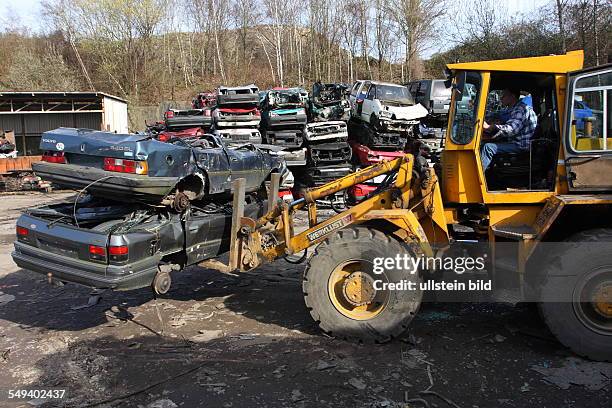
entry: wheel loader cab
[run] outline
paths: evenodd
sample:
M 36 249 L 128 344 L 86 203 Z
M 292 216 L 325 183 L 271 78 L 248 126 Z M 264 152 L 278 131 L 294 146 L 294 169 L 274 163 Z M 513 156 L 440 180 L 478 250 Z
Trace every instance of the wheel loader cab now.
M 569 73 L 582 68 L 583 52 L 568 52 L 564 55 L 452 64 L 448 65 L 453 77 L 453 92 L 445 148 L 442 157 L 442 167 L 441 180 L 445 202 L 460 204 L 528 204 L 542 203 L 554 194 L 564 193 L 568 190 L 561 146 L 562 122 L 564 117 L 567 80 Z M 480 155 L 484 146 L 488 142 L 485 122 L 490 125 L 507 123 L 510 110 L 500 102 L 504 90 L 520 90 L 520 101 L 531 107 L 538 120 L 533 132 L 521 145 L 521 149 L 506 149 L 513 151 L 505 153 L 498 150 L 485 172 Z M 513 142 L 512 137 L 501 132 L 494 142 Z
M 484 170 L 482 160 L 480 164 L 484 171 L 487 191 L 552 191 L 554 187 L 556 164 L 559 146 L 559 116 L 556 102 L 555 79 L 551 74 L 493 72 L 490 76 L 490 83 L 487 95 L 484 119 L 486 123 L 494 126 L 489 134 L 483 131 L 479 145 L 479 152 L 483 151 L 487 143 L 494 143 L 494 145 L 509 145 L 518 150 L 510 152 L 498 152 L 494 155 L 488 168 Z M 502 96 L 504 91 L 513 88 L 521 92 L 517 104 L 525 104 L 525 111 L 533 110 L 536 120 L 536 125 L 530 137 L 523 141 L 523 147 L 513 137 L 495 131 L 497 123 L 502 126 L 512 120 L 511 116 L 513 107 L 502 105 Z M 520 126 L 527 128 L 533 125 L 527 117 Z M 492 140 L 486 137 L 496 136 Z

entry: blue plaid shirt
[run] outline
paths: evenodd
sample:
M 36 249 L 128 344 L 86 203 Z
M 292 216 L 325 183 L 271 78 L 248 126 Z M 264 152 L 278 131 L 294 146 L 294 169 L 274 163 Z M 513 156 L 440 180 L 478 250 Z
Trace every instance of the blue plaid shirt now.
M 533 136 L 537 125 L 537 116 L 532 107 L 527 105 L 521 101 L 518 101 L 510 110 L 510 118 L 503 124 L 495 125 L 499 132 L 498 135 L 512 143 L 517 144 L 522 150 L 529 150 L 529 143 Z

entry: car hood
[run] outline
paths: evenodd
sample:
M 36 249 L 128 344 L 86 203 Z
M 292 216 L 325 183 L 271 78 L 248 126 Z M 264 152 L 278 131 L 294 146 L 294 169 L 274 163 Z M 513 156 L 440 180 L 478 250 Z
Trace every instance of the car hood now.
M 397 120 L 412 120 L 419 119 L 424 117 L 428 115 L 428 111 L 421 103 L 409 106 L 399 106 L 383 105 L 382 109 L 390 112 L 394 114 Z

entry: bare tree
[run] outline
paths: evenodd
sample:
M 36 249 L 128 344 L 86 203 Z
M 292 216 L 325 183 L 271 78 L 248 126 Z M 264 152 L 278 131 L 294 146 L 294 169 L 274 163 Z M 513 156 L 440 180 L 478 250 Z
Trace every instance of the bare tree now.
M 444 0 L 395 0 L 390 5 L 392 12 L 396 19 L 399 30 L 405 46 L 404 55 L 404 63 L 406 67 L 406 78 L 402 78 L 402 80 L 410 81 L 414 62 L 416 58 L 435 34 L 435 28 L 441 21 L 446 9 Z

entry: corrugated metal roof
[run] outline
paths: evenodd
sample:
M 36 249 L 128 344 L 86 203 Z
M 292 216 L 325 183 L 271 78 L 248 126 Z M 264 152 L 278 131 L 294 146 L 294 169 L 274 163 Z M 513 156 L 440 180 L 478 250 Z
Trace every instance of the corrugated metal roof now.
M 95 97 L 107 97 L 127 104 L 127 100 L 113 95 L 102 92 L 83 92 L 79 91 L 71 92 L 58 92 L 36 91 L 0 91 L 0 96 L 25 97 L 31 96 L 32 97 L 43 97 L 64 96 L 68 97 L 72 96 Z

